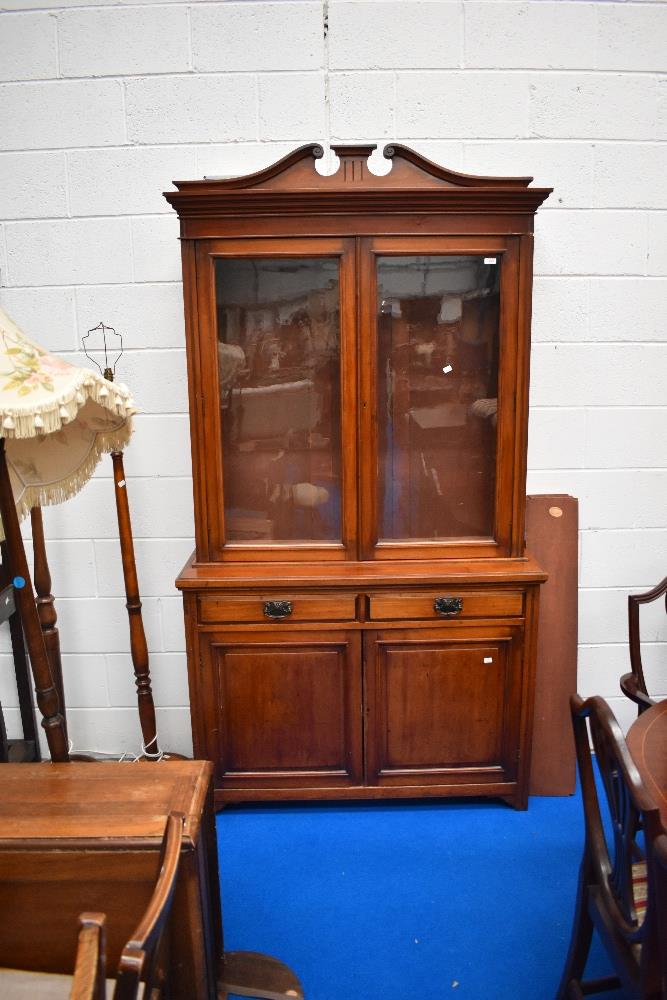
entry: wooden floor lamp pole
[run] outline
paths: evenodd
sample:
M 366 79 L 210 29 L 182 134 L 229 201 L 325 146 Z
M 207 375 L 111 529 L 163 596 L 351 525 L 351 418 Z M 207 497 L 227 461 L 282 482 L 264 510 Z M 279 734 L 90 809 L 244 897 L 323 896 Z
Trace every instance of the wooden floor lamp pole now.
M 0 513 L 4 529 L 9 564 L 14 575 L 14 597 L 22 622 L 32 670 L 38 707 L 42 715 L 42 721 L 51 757 L 54 762 L 65 762 L 69 760 L 68 743 L 64 719 L 60 709 L 59 697 L 52 675 L 37 608 L 22 537 L 19 525 L 6 457 L 4 438 L 0 438 Z
M 116 504 L 127 609 L 129 618 L 131 655 L 134 669 L 138 706 L 144 753 L 153 756 L 159 755 L 155 706 L 152 692 L 148 650 L 143 621 L 136 566 L 132 531 L 122 452 L 111 452 L 113 467 Z
M 54 596 L 51 591 L 52 583 L 46 550 L 41 506 L 31 508 L 31 521 L 33 542 L 34 586 L 36 593 L 36 605 L 54 685 L 58 694 L 60 708 L 67 734 L 66 702 L 65 697 L 59 633 L 57 626 L 57 615 Z

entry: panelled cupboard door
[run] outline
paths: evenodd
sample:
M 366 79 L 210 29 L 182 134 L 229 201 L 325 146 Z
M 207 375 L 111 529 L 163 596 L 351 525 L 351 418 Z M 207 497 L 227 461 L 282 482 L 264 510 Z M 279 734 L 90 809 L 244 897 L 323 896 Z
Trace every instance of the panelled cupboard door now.
M 215 727 L 208 753 L 217 766 L 217 782 L 224 790 L 282 788 L 327 788 L 361 784 L 362 767 L 361 746 L 361 642 L 359 632 L 338 630 L 312 632 L 281 630 L 249 634 L 218 632 L 201 636 L 203 667 L 214 682 Z
M 457 632 L 413 629 L 371 632 L 365 636 L 366 742 L 366 783 L 386 785 L 466 784 L 511 782 L 516 779 L 519 742 L 522 682 L 520 628 L 501 626 L 455 630 Z
M 526 401 L 519 389 L 528 330 L 522 328 L 519 315 L 520 242 L 517 237 L 378 237 L 361 240 L 359 291 L 360 298 L 361 558 L 380 559 L 510 555 L 513 529 L 520 511 L 512 489 Z
M 285 239 L 220 239 L 199 241 L 196 252 L 198 323 L 197 352 L 191 360 L 191 383 L 197 387 L 192 430 L 196 497 L 205 514 L 208 559 L 246 561 L 336 560 L 356 557 L 357 498 L 356 419 L 356 304 L 353 239 L 295 238 Z

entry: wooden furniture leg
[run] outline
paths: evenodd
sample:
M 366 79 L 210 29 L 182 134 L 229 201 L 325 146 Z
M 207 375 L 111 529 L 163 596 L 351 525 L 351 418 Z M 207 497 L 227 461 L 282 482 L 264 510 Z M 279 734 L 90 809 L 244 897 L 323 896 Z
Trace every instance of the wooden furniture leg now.
M 45 545 L 43 521 L 41 507 L 32 507 L 31 512 L 31 521 L 33 540 L 34 583 L 36 594 L 36 604 L 54 684 L 58 694 L 61 712 L 67 732 L 66 708 L 59 633 L 56 623 L 57 619 L 54 596 L 51 592 L 52 583 Z
M 218 993 L 218 1000 L 227 1000 L 230 994 L 272 1000 L 303 1000 L 303 990 L 297 977 L 285 964 L 276 959 L 262 953 L 229 951 L 224 953 L 222 962 Z
M 69 761 L 68 744 L 64 720 L 60 710 L 58 693 L 54 684 L 36 604 L 22 537 L 20 530 L 6 459 L 4 439 L 0 439 L 0 513 L 4 529 L 9 565 L 15 574 L 15 601 L 23 625 L 35 686 L 38 707 L 42 715 L 42 725 L 45 731 L 51 757 L 54 762 L 65 762 Z
M 23 629 L 18 611 L 15 610 L 8 620 L 14 665 L 17 690 L 23 735 L 23 739 L 9 740 L 10 750 L 10 760 L 15 761 L 37 762 L 41 760 L 41 755 L 37 727 L 37 721 L 34 702 L 32 695 L 29 665 Z
M 40 761 L 40 751 L 37 733 L 37 723 L 30 682 L 30 673 L 21 621 L 15 605 L 14 590 L 9 572 L 6 545 L 3 541 L 0 545 L 1 564 L 0 570 L 0 624 L 8 623 L 9 627 L 22 728 L 22 738 L 7 738 L 4 729 L 4 720 L 0 720 L 0 726 L 5 738 L 0 734 L 2 745 L 0 752 L 0 760 L 15 763 Z

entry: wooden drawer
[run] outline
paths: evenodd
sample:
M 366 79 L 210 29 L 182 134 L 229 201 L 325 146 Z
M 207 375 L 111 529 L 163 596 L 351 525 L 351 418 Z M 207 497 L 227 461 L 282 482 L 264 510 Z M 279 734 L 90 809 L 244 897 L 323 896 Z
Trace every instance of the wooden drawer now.
M 519 592 L 493 591 L 471 591 L 442 590 L 422 593 L 390 593 L 370 596 L 370 620 L 410 619 L 435 620 L 519 616 L 523 614 L 523 594 Z M 436 611 L 436 601 L 442 602 L 443 612 Z
M 279 622 L 318 622 L 353 621 L 356 617 L 356 595 L 341 594 L 317 596 L 298 594 L 263 594 L 233 597 L 205 596 L 199 597 L 199 621 L 204 624 L 213 623 L 239 624 L 261 622 L 272 624 Z

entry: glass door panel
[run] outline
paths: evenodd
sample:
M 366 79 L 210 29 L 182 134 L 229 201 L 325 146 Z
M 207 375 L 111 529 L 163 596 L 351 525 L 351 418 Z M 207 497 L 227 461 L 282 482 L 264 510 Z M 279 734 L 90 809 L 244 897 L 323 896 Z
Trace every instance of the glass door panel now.
M 378 255 L 376 317 L 377 339 L 377 449 L 378 471 L 377 520 L 378 541 L 398 542 L 490 538 L 494 535 L 497 435 L 500 282 L 500 256 L 466 255 Z
M 225 542 L 255 546 L 343 542 L 342 509 L 341 296 L 340 257 L 257 257 L 216 257 L 214 261 L 218 375 L 222 452 Z

